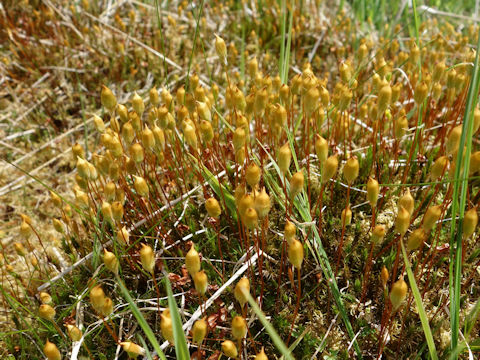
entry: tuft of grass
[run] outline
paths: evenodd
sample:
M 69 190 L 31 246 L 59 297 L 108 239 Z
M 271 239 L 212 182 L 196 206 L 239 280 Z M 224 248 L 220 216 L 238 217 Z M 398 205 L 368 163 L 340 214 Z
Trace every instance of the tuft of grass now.
M 467 197 L 468 181 L 467 177 L 470 166 L 470 157 L 472 150 L 473 124 L 473 112 L 478 100 L 478 94 L 480 86 L 480 71 L 479 54 L 477 50 L 467 97 L 467 100 L 463 117 L 462 131 L 458 153 L 456 159 L 456 164 L 452 200 L 451 223 L 449 280 L 450 296 L 450 319 L 452 336 L 451 347 L 452 352 L 457 347 L 460 328 L 459 314 L 460 312 L 460 302 L 462 271 L 462 238 L 463 222 Z M 480 49 L 480 32 L 478 32 L 477 49 Z M 458 217 L 458 226 L 457 223 L 457 215 Z

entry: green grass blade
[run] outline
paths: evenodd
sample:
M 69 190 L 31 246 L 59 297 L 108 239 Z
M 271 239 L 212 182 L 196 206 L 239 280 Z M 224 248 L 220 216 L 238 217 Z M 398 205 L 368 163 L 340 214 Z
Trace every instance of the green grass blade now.
M 142 346 L 145 350 L 145 355 L 148 360 L 153 360 L 153 359 L 146 343 L 142 336 L 138 334 L 137 337 L 139 340 Z
M 279 62 L 279 71 L 282 83 L 283 84 L 285 84 L 286 79 L 283 78 L 284 71 L 285 55 L 285 45 L 286 23 L 286 0 L 282 0 L 282 7 L 281 14 L 282 12 L 281 23 L 281 38 Z
M 116 277 L 118 285 L 124 297 L 128 303 L 130 309 L 137 320 L 140 327 L 141 327 L 147 338 L 159 357 L 163 360 L 167 360 L 157 340 L 153 331 L 149 325 L 139 309 L 136 305 L 128 290 L 119 276 L 117 275 Z
M 285 344 L 280 337 L 271 324 L 267 319 L 262 311 L 250 294 L 245 292 L 245 294 L 251 307 L 268 333 L 277 348 L 285 359 L 290 360 L 294 360 L 294 358 Z
M 189 360 L 190 358 L 186 337 L 182 327 L 183 325 L 181 320 L 179 311 L 175 300 L 172 291 L 170 282 L 168 278 L 168 274 L 165 274 L 166 287 L 168 298 L 168 303 L 171 315 L 174 335 L 175 349 L 177 359 L 184 360 Z
M 450 252 L 450 257 L 449 276 L 451 329 L 452 335 L 451 350 L 457 349 L 460 324 L 459 316 L 460 308 L 460 297 L 462 270 L 462 235 L 463 219 L 465 211 L 468 182 L 466 178 L 470 163 L 470 156 L 472 148 L 473 124 L 473 111 L 476 105 L 480 82 L 479 53 L 477 51 L 473 71 L 473 75 L 469 87 L 465 112 L 463 118 L 462 132 L 459 149 L 456 161 L 454 189 L 453 188 L 452 202 Z M 480 49 L 480 35 L 478 37 L 477 49 Z M 456 219 L 458 213 L 458 229 L 456 226 Z
M 421 322 L 423 331 L 427 342 L 431 359 L 436 360 L 438 359 L 438 357 L 433 337 L 427 316 L 423 305 L 422 298 L 415 280 L 415 277 L 412 271 L 410 263 L 405 248 L 402 237 L 400 240 L 401 244 L 402 255 L 403 255 L 410 286 L 413 294 L 414 298 Z
M 294 9 L 292 8 L 289 13 L 289 21 L 288 34 L 287 43 L 285 51 L 283 69 L 283 82 L 286 83 L 288 78 L 289 67 L 291 48 L 292 31 L 293 23 L 293 15 Z M 293 7 L 294 3 L 292 3 Z

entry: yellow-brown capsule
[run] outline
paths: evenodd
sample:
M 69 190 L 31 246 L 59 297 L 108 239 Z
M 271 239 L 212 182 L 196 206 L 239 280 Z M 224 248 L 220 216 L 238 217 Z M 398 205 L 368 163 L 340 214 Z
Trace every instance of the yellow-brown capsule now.
M 122 127 L 121 132 L 122 137 L 127 144 L 133 143 L 132 142 L 135 136 L 135 132 L 133 127 L 131 121 L 127 121 L 129 122 L 124 123 Z
M 102 204 L 101 208 L 101 212 L 104 219 L 105 220 L 110 223 L 112 223 L 114 222 L 113 215 L 112 211 L 111 204 L 105 201 Z
M 247 326 L 246 322 L 244 318 L 240 316 L 235 316 L 232 320 L 232 335 L 236 340 L 240 340 L 244 338 L 246 336 L 247 330 Z
M 258 69 L 258 62 L 255 56 L 253 58 L 249 60 L 247 65 L 248 69 L 248 73 L 250 77 L 250 78 L 254 79 L 256 76 Z
M 124 342 L 120 342 L 120 344 L 129 357 L 129 358 L 136 359 L 140 356 L 144 356 L 146 352 L 145 349 L 138 345 L 132 342 L 128 341 Z
M 238 201 L 237 207 L 240 215 L 243 218 L 248 208 L 253 208 L 254 206 L 254 200 L 252 196 L 248 194 L 244 194 Z M 236 193 L 236 197 L 237 199 L 237 195 Z
M 247 183 L 253 188 L 259 183 L 262 171 L 261 170 L 256 164 L 252 162 L 248 167 L 247 166 L 245 177 Z
M 393 310 L 394 311 L 395 311 L 400 307 L 402 303 L 405 299 L 408 291 L 408 287 L 406 283 L 403 279 L 403 277 L 402 277 L 392 285 L 392 288 L 390 292 L 390 300 L 392 304 Z
M 480 110 L 477 106 L 474 111 L 473 120 L 473 130 L 472 134 L 474 134 L 479 130 L 480 126 Z
M 164 87 L 162 90 L 161 94 L 161 98 L 165 106 L 169 109 L 173 108 L 172 107 L 173 98 L 170 92 Z M 198 78 L 194 73 L 194 76 L 192 76 L 192 89 L 194 89 L 196 88 L 195 84 L 195 81 L 198 85 Z
M 101 312 L 102 309 L 104 305 L 106 296 L 103 290 L 100 285 L 97 285 L 90 290 L 90 301 L 92 306 L 97 312 Z
M 141 134 L 142 143 L 145 148 L 146 149 L 151 151 L 154 149 L 155 145 L 155 138 L 154 134 L 150 128 L 146 125 L 145 126 Z
M 305 112 L 307 116 L 310 116 L 317 108 L 319 104 L 320 94 L 320 90 L 316 87 L 311 87 L 305 94 L 303 99 Z
M 17 242 L 15 243 L 14 244 L 14 248 L 16 252 L 19 256 L 25 257 L 27 255 L 27 251 L 23 245 L 23 244 Z
M 392 89 L 390 85 L 386 84 L 380 89 L 378 97 L 378 112 L 379 114 L 383 114 L 390 104 L 392 100 Z
M 385 289 L 389 278 L 389 274 L 387 268 L 383 265 L 381 270 L 380 277 L 383 288 Z
M 117 222 L 120 222 L 123 218 L 124 213 L 124 209 L 122 203 L 118 201 L 116 201 L 112 203 L 111 207 L 113 219 L 114 220 Z
M 323 107 L 326 108 L 328 107 L 330 100 L 330 95 L 327 89 L 323 86 L 321 86 L 320 89 L 320 99 Z
M 106 268 L 115 274 L 118 274 L 119 264 L 118 260 L 114 253 L 104 249 L 104 253 L 103 260 Z
M 62 233 L 64 232 L 63 224 L 60 220 L 56 219 L 53 219 L 52 221 L 54 228 L 57 232 Z M 26 226 L 29 228 L 31 228 L 28 225 Z
M 281 172 L 281 173 L 285 175 L 287 173 L 290 166 L 291 158 L 292 154 L 288 143 L 286 143 L 279 149 L 278 156 L 278 166 Z
M 281 86 L 279 92 L 279 96 L 282 103 L 283 104 L 288 104 L 288 102 L 290 95 L 290 89 L 288 85 L 284 84 L 282 85 Z
M 149 189 L 147 184 L 144 178 L 139 176 L 135 176 L 134 174 L 134 186 L 135 190 L 139 195 L 144 197 L 148 197 L 149 193 Z
M 195 248 L 193 242 L 190 249 L 187 253 L 185 259 L 185 264 L 187 269 L 191 276 L 192 276 L 196 273 L 201 270 L 201 264 L 200 257 L 198 253 Z
M 417 104 L 422 104 L 425 100 L 427 98 L 428 92 L 428 86 L 425 82 L 421 81 L 415 88 L 414 93 L 414 99 Z
M 304 175 L 302 171 L 299 171 L 292 175 L 292 176 L 290 180 L 290 192 L 292 199 L 296 197 L 303 189 L 304 185 Z
M 163 151 L 165 148 L 165 134 L 163 130 L 159 127 L 156 125 L 155 124 L 152 130 L 155 141 L 156 148 Z
M 467 211 L 464 216 L 463 229 L 463 234 L 465 238 L 469 237 L 473 234 L 478 223 L 478 213 L 477 215 L 476 207 L 474 207 Z
M 347 182 L 347 183 L 351 185 L 358 176 L 359 172 L 359 163 L 356 157 L 352 157 L 347 160 L 343 170 L 343 174 Z
M 192 328 L 192 339 L 193 343 L 200 345 L 203 341 L 207 333 L 208 327 L 207 323 L 205 319 L 198 319 L 194 324 Z
M 135 91 L 131 101 L 132 102 L 132 106 L 134 110 L 138 115 L 141 118 L 145 109 L 145 106 L 142 98 L 141 98 Z
M 446 66 L 444 61 L 440 61 L 442 62 L 439 62 L 435 65 L 432 76 L 432 81 L 435 82 L 439 82 L 443 79 L 445 71 L 446 71 Z
M 233 342 L 229 340 L 225 340 L 227 341 L 222 342 L 222 351 L 225 355 L 225 356 L 233 358 L 237 358 L 238 354 L 238 352 L 237 348 Z
M 276 104 L 273 113 L 274 119 L 273 119 L 275 124 L 282 127 L 287 123 L 288 114 L 286 109 L 285 108 L 285 107 L 280 104 Z
M 443 175 L 447 170 L 449 165 L 449 161 L 447 156 L 440 156 L 433 164 L 430 169 L 430 176 L 432 180 L 437 180 L 443 176 Z
M 146 271 L 152 274 L 154 273 L 155 265 L 155 255 L 153 250 L 150 246 L 145 244 L 141 244 L 142 248 L 140 250 L 140 257 L 142 265 L 145 271 Z
M 54 206 L 60 208 L 62 204 L 62 200 L 55 192 L 51 191 L 50 192 L 50 198 Z
M 391 104 L 395 104 L 399 99 L 403 84 L 400 82 L 396 84 L 392 87 L 392 89 Z
M 242 127 L 238 127 L 235 131 L 233 135 L 233 139 L 232 140 L 234 148 L 237 151 L 244 148 L 246 140 L 246 133 L 244 128 Z
M 254 201 L 254 208 L 256 211 L 259 218 L 261 219 L 265 218 L 268 214 L 271 208 L 271 203 L 269 195 L 266 192 L 265 188 L 263 188 L 261 192 L 256 194 Z
M 373 230 L 372 233 L 372 240 L 374 243 L 378 243 L 383 240 L 384 237 L 386 233 L 386 229 L 384 225 L 376 225 Z
M 197 136 L 194 127 L 190 125 L 186 125 L 183 131 L 184 135 L 185 141 L 188 145 L 194 149 L 197 149 L 198 145 Z
M 424 229 L 422 228 L 418 228 L 411 233 L 408 239 L 407 245 L 407 249 L 408 251 L 412 251 L 417 249 L 422 245 L 425 240 L 427 236 Z
M 180 106 L 184 105 L 185 94 L 185 90 L 183 86 L 181 86 L 181 87 L 177 89 L 176 96 L 176 100 L 178 105 Z
M 296 233 L 296 229 L 295 225 L 291 222 L 287 220 L 284 229 L 284 237 L 288 244 L 290 245 L 290 244 L 295 237 Z
M 174 344 L 174 340 L 173 325 L 170 313 L 170 312 L 169 308 L 165 309 L 161 315 L 161 320 L 160 324 L 162 336 L 168 341 L 172 344 Z
M 134 111 L 132 111 L 128 113 L 129 119 L 130 123 L 131 122 L 133 129 L 137 132 L 139 132 L 141 130 L 142 126 L 142 121 L 138 114 Z
M 436 206 L 432 206 L 428 208 L 424 216 L 422 226 L 425 231 L 425 232 L 429 232 L 435 225 L 436 223 L 439 219 L 441 215 L 441 207 L 442 206 L 438 205 Z
M 462 132 L 462 125 L 457 125 L 459 126 L 454 127 L 450 133 L 447 139 L 446 146 L 446 151 L 448 155 L 451 155 L 456 154 L 459 148 Z
M 199 126 L 199 130 L 201 137 L 204 141 L 204 142 L 209 143 L 213 140 L 214 136 L 214 133 L 213 128 L 211 122 L 210 122 L 206 120 L 201 120 Z
M 83 335 L 81 330 L 77 327 L 73 325 L 69 324 L 65 327 L 67 327 L 67 333 L 71 340 L 75 342 L 80 341 Z
M 331 155 L 333 156 L 328 157 L 326 161 L 325 162 L 324 171 L 322 175 L 322 184 L 324 184 L 335 176 L 336 173 L 338 168 L 338 159 L 336 155 Z
M 403 206 L 399 206 L 398 213 L 395 222 L 395 230 L 403 236 L 407 231 L 410 224 L 410 218 L 411 216 L 409 212 Z
M 289 244 L 288 251 L 288 257 L 290 262 L 295 268 L 300 269 L 303 262 L 304 256 L 304 250 L 303 246 L 301 242 L 295 239 L 292 239 L 291 243 Z
M 341 214 L 341 218 L 342 226 L 344 225 L 346 226 L 351 224 L 352 218 L 352 212 L 349 205 L 348 204 L 346 208 L 342 210 Z
M 257 116 L 262 116 L 264 113 L 267 103 L 268 97 L 268 93 L 266 87 L 263 88 L 256 91 L 255 96 L 253 107 L 254 111 Z M 248 106 L 248 101 L 247 103 L 247 108 Z
M 221 213 L 221 209 L 220 205 L 216 199 L 212 197 L 205 201 L 205 207 L 210 217 L 218 219 L 220 217 Z
M 341 78 L 344 83 L 348 83 L 351 78 L 351 69 L 348 63 L 346 62 L 342 62 L 339 67 L 339 71 L 340 75 Z
M 209 122 L 212 121 L 212 118 L 210 110 L 207 105 L 206 103 L 197 101 L 197 113 L 200 119 L 205 120 Z
M 227 48 L 225 42 L 222 38 L 215 34 L 216 39 L 215 40 L 215 49 L 217 54 L 222 61 L 222 62 L 226 62 L 227 60 Z
M 116 98 L 112 91 L 107 87 L 104 85 L 102 85 L 101 98 L 101 102 L 104 107 L 110 112 L 114 112 L 117 102 Z
M 234 291 L 234 295 L 235 299 L 239 302 L 242 308 L 244 307 L 248 300 L 247 301 L 247 296 L 250 292 L 250 282 L 248 278 L 246 277 L 242 277 L 238 282 L 235 287 Z
M 371 206 L 371 207 L 375 207 L 378 201 L 379 191 L 379 186 L 378 181 L 370 177 L 367 183 L 367 199 Z
M 55 309 L 51 306 L 47 304 L 41 304 L 39 308 L 39 316 L 44 319 L 52 321 L 54 321 L 54 316 L 55 318 L 56 313 Z
M 129 243 L 129 233 L 125 226 L 120 229 L 117 232 L 116 238 L 118 243 L 124 245 L 128 245 Z
M 103 121 L 99 116 L 95 115 L 93 115 L 93 119 L 94 125 L 96 129 L 98 132 L 102 133 L 106 130 L 105 125 Z
M 434 83 L 432 87 L 432 98 L 436 101 L 438 102 L 441 97 L 442 93 L 442 84 L 438 83 Z
M 237 186 L 235 189 L 234 194 L 236 206 L 239 207 L 239 205 L 242 199 L 246 194 L 246 190 L 244 185 L 240 183 Z M 248 207 L 251 207 L 250 203 Z M 252 200 L 252 205 L 253 203 L 253 198 Z
M 413 213 L 414 207 L 414 200 L 412 195 L 411 194 L 409 189 L 407 188 L 406 192 L 405 193 L 399 200 L 398 204 L 398 208 L 402 207 L 406 209 L 410 215 L 410 217 Z
M 235 88 L 233 92 L 233 99 L 234 107 L 241 112 L 244 112 L 246 107 L 246 100 L 244 95 L 242 91 L 236 87 Z
M 61 360 L 62 358 L 61 354 L 56 345 L 47 340 L 44 347 L 43 346 L 43 351 L 45 355 L 48 360 Z
M 408 120 L 406 116 L 407 115 L 402 115 L 396 120 L 395 125 L 395 129 L 394 134 L 396 139 L 398 140 L 403 137 L 408 129 Z
M 89 179 L 90 177 L 90 169 L 88 161 L 84 160 L 84 159 L 79 157 L 77 161 L 76 166 L 78 174 L 83 179 Z
M 205 295 L 208 285 L 208 278 L 204 270 L 200 270 L 193 275 L 194 284 L 195 288 L 201 295 Z
M 328 157 L 328 142 L 321 136 L 317 134 L 316 136 L 315 149 L 319 161 L 322 165 L 324 164 Z
M 235 160 L 237 164 L 242 165 L 244 164 L 246 156 L 246 152 L 244 148 L 239 148 L 235 153 Z
M 249 229 L 253 229 L 257 227 L 258 225 L 258 215 L 255 209 L 251 207 L 247 209 L 246 210 L 243 216 L 243 220 L 245 224 L 245 226 Z
M 478 172 L 480 172 L 480 151 L 478 151 L 476 152 L 471 154 L 470 161 L 470 167 L 469 172 L 470 174 L 474 174 Z
M 107 317 L 111 314 L 113 313 L 113 302 L 111 298 L 107 297 L 106 296 L 103 307 L 101 309 L 100 313 L 103 317 Z
M 256 360 L 268 360 L 268 358 L 265 353 L 264 350 L 264 348 L 262 347 L 260 352 L 256 354 L 255 358 L 253 359 Z
M 121 104 L 118 104 L 116 108 L 116 112 L 122 122 L 124 122 L 124 123 L 128 121 L 128 111 L 127 107 Z
M 42 304 L 51 304 L 53 300 L 52 299 L 51 295 L 46 292 L 40 292 L 39 297 Z M 1 261 L 0 264 L 1 266 Z
M 357 58 L 360 63 L 363 59 L 365 59 L 368 54 L 368 49 L 366 45 L 367 44 L 362 44 L 358 47 L 357 54 Z
M 152 87 L 154 88 L 150 89 L 149 94 L 150 103 L 155 107 L 159 105 L 160 101 L 159 94 L 156 88 L 157 87 Z

